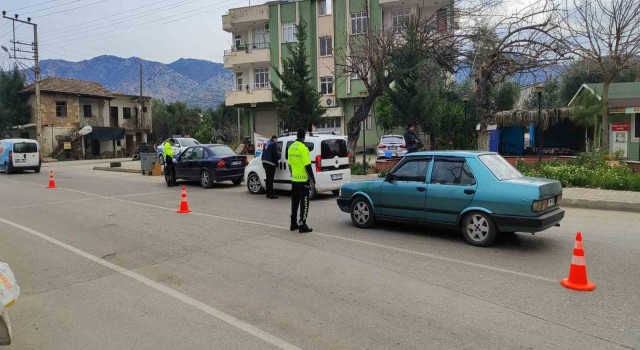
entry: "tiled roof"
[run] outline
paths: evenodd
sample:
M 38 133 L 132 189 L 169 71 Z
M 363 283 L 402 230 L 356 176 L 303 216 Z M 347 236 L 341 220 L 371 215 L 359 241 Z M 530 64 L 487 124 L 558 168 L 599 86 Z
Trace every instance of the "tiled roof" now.
M 112 94 L 100 84 L 96 82 L 62 78 L 50 77 L 40 81 L 40 91 L 66 93 L 72 94 L 106 98 L 114 98 L 113 94 Z M 32 92 L 35 88 L 34 83 L 24 88 L 23 92 Z

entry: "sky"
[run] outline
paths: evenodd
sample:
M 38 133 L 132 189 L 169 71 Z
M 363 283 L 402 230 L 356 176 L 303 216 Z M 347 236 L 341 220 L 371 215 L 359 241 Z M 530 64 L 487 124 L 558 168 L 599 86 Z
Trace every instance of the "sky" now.
M 0 10 L 6 10 L 9 17 L 19 13 L 19 19 L 31 18 L 33 23 L 37 23 L 41 59 L 63 59 L 71 61 L 79 61 L 106 54 L 124 57 L 141 57 L 148 60 L 170 63 L 182 58 L 197 58 L 222 63 L 223 52 L 231 46 L 231 35 L 222 30 L 222 16 L 231 8 L 262 4 L 266 0 L 0 0 Z M 11 49 L 12 25 L 10 20 L 0 18 L 0 44 Z M 30 25 L 16 25 L 16 41 L 29 43 L 33 42 L 33 32 Z M 6 53 L 0 50 L 0 67 L 6 67 L 11 64 Z M 508 7 L 519 7 L 532 0 L 508 0 Z

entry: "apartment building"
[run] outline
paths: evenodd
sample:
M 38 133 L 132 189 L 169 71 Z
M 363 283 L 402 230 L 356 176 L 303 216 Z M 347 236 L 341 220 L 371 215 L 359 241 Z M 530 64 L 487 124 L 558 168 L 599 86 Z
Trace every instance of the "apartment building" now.
M 346 122 L 351 118 L 367 93 L 362 80 L 336 75 L 336 52 L 347 49 L 350 40 L 370 29 L 397 27 L 420 7 L 429 14 L 437 13 L 437 30 L 448 30 L 451 25 L 451 0 L 310 0 L 288 1 L 271 1 L 262 5 L 231 9 L 223 18 L 223 29 L 231 34 L 232 46 L 224 53 L 224 66 L 232 70 L 234 77 L 234 86 L 225 96 L 226 106 L 241 107 L 242 133 L 249 136 L 254 132 L 266 135 L 282 132 L 282 125 L 275 110 L 270 82 L 282 86 L 272 67 L 282 68 L 281 61 L 288 53 L 287 44 L 297 41 L 295 25 L 304 19 L 308 26 L 306 41 L 313 81 L 321 95 L 321 102 L 328 110 L 315 130 L 345 133 Z M 374 145 L 379 139 L 381 131 L 376 130 L 375 115 L 373 110 L 363 125 L 366 132 L 365 138 L 368 145 Z

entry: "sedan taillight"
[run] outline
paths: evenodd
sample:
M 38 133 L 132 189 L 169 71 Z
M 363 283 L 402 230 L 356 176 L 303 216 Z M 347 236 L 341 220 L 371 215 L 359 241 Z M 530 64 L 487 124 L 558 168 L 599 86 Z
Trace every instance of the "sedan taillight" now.
M 379 144 L 377 147 L 377 148 L 382 149 L 386 148 L 387 146 L 383 144 Z
M 406 148 L 406 145 L 404 144 L 402 144 L 398 147 L 402 148 Z
M 218 161 L 216 168 L 221 169 L 221 168 L 225 168 L 225 161 L 221 159 L 221 160 Z

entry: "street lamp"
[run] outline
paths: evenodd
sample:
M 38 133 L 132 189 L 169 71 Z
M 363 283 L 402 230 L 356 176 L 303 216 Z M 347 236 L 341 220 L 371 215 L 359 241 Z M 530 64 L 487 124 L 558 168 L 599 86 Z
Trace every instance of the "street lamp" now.
M 462 98 L 464 106 L 464 118 L 466 122 L 467 116 L 467 105 L 469 98 L 469 96 L 468 95 L 464 95 Z
M 538 136 L 538 154 L 539 162 L 543 161 L 542 160 L 543 141 L 541 117 L 541 110 L 542 94 L 544 90 L 544 85 L 538 85 L 534 88 L 538 96 L 538 131 L 539 135 Z

